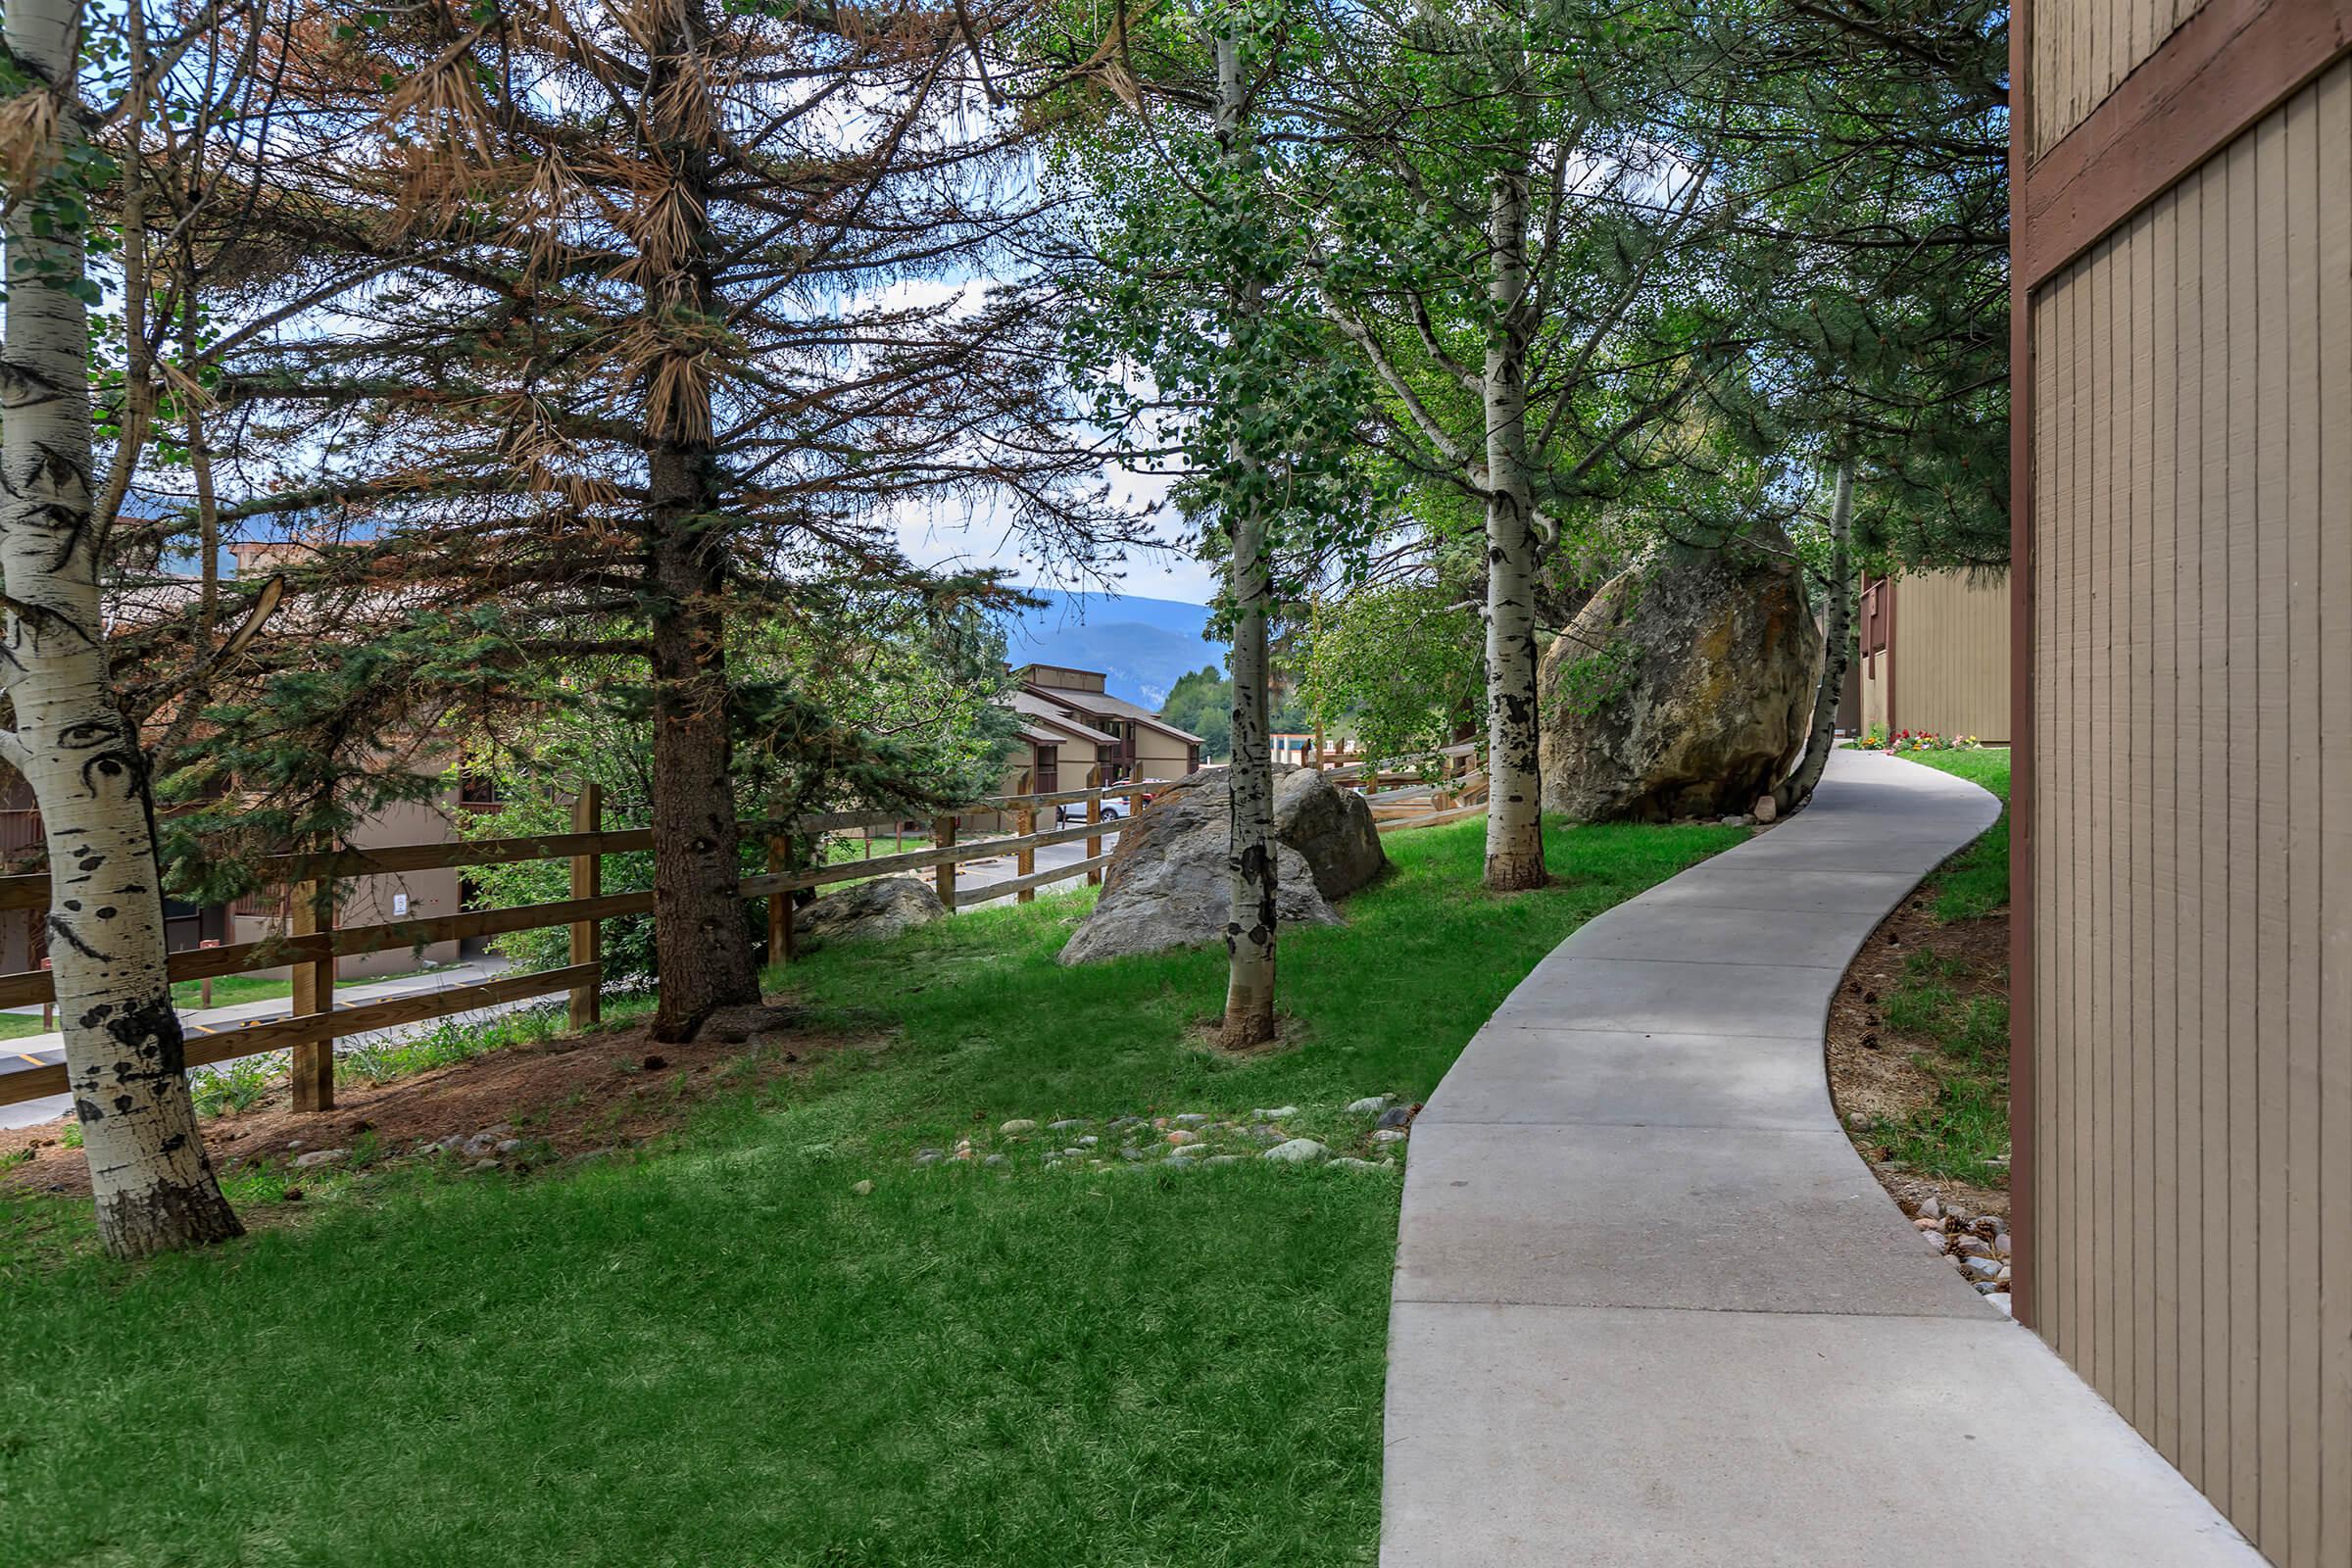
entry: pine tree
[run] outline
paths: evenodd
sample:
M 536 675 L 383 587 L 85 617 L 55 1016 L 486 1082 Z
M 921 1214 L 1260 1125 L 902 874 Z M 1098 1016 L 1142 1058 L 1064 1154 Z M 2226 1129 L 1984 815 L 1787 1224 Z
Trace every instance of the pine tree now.
M 318 245 L 375 259 L 385 277 L 366 306 L 233 366 L 222 395 L 258 419 L 334 426 L 328 479 L 306 496 L 338 509 L 343 541 L 321 567 L 373 590 L 415 628 L 414 686 L 487 700 L 543 661 L 609 656 L 639 662 L 646 678 L 612 698 L 642 704 L 652 721 L 660 1037 L 689 1037 L 717 1009 L 759 999 L 739 907 L 741 740 L 786 733 L 815 718 L 773 682 L 752 691 L 730 668 L 730 640 L 760 615 L 819 614 L 838 585 L 867 582 L 953 603 L 1004 596 L 992 576 L 920 572 L 899 549 L 890 513 L 924 496 L 1009 497 L 1009 517 L 1043 554 L 1090 559 L 1126 535 L 1094 502 L 1092 463 L 1064 437 L 1046 298 L 1017 280 L 990 292 L 939 280 L 1009 257 L 999 242 L 1026 214 L 999 193 L 1028 128 L 993 109 L 981 50 L 1018 10 L 912 9 L 876 19 L 819 4 L 726 9 L 705 0 L 636 0 L 617 6 L 422 8 L 345 32 L 304 84 L 312 103 L 283 177 L 335 198 L 309 217 Z M 378 136 L 354 112 L 382 80 L 399 82 Z

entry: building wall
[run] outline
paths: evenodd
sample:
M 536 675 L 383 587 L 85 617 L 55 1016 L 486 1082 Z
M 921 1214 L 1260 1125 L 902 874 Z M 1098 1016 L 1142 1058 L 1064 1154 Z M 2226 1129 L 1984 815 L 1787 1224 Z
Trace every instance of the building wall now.
M 2032 808 L 2021 896 L 2030 1033 L 2030 1314 L 2046 1340 L 2278 1563 L 2333 1568 L 2352 1562 L 2352 60 L 2339 60 L 2048 280 L 2031 284 Z
M 1184 777 L 1192 771 L 1190 744 L 1138 722 L 1135 726 L 1137 761 L 1135 776 L 1143 780 L 1171 781 Z
M 1893 728 L 1932 732 L 1945 737 L 1970 736 L 1990 744 L 2011 739 L 2010 691 L 2012 650 L 2007 575 L 1946 571 L 1903 576 L 1893 583 L 1892 640 L 1887 653 L 1872 661 L 1864 704 L 1879 704 L 1879 720 Z
M 2060 0 L 2034 5 L 2034 49 L 2033 146 L 2036 155 L 2047 151 L 2083 121 L 2139 65 L 2153 55 L 2169 35 L 2198 8 L 2198 0 Z
M 453 914 L 462 910 L 462 874 L 452 867 L 390 875 L 354 878 L 338 887 L 337 925 L 382 924 Z M 458 838 L 450 815 L 456 808 L 453 790 L 435 803 L 397 802 L 355 827 L 350 839 L 352 848 L 449 843 Z M 338 981 L 354 981 L 413 971 L 422 963 L 455 962 L 461 956 L 461 945 L 453 940 L 425 945 L 421 952 L 410 946 L 368 955 L 346 956 L 337 960 Z M 258 941 L 287 929 L 283 912 L 235 914 L 228 939 L 237 943 Z M 282 978 L 289 972 L 284 965 L 253 973 Z M 396 913 L 396 899 L 406 895 L 406 913 Z

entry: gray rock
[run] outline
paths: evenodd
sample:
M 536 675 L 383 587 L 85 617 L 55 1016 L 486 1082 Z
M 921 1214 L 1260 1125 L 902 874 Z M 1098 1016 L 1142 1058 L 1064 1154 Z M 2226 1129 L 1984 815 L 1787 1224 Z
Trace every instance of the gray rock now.
M 1293 1104 L 1269 1109 L 1263 1108 L 1252 1110 L 1252 1117 L 1259 1121 L 1274 1121 L 1294 1117 L 1301 1113 L 1298 1107 Z
M 2012 1240 L 2008 1232 L 2004 1230 L 1994 1239 L 1992 1246 L 1994 1254 L 2005 1259 L 2012 1255 Z
M 1179 1113 L 1172 1118 L 1178 1125 L 1189 1128 L 1197 1128 L 1206 1124 L 1213 1118 L 1203 1113 Z
M 499 1140 L 488 1132 L 476 1134 L 465 1141 L 459 1152 L 469 1158 L 480 1158 L 495 1152 Z
M 1373 1142 L 1385 1144 L 1402 1142 L 1409 1136 L 1407 1130 L 1401 1127 L 1384 1127 L 1373 1131 L 1372 1137 Z
M 1775 798 L 1768 794 L 1758 797 L 1752 808 L 1752 813 L 1756 821 L 1763 824 L 1771 824 L 1777 819 L 1778 808 Z
M 1077 1141 L 1078 1145 L 1085 1149 L 1093 1149 L 1099 1145 L 1100 1141 L 1098 1135 L 1088 1134 L 1080 1137 Z
M 944 1151 L 934 1148 L 917 1150 L 912 1162 L 919 1166 L 930 1165 L 944 1160 L 946 1155 Z
M 1396 1129 L 1408 1127 L 1414 1113 L 1410 1105 L 1397 1104 L 1391 1106 L 1380 1114 L 1377 1125 L 1381 1129 Z
M 1387 1109 L 1393 1102 L 1393 1097 L 1386 1095 L 1358 1099 L 1345 1107 L 1349 1114 L 1372 1115 L 1377 1116 Z
M 1000 1127 L 1000 1133 L 1005 1135 L 1025 1134 L 1036 1130 L 1038 1125 L 1035 1120 L 1023 1118 L 1015 1118 L 1004 1122 Z
M 989 1154 L 982 1163 L 991 1167 L 1001 1167 L 1009 1163 L 1008 1156 L 1001 1152 Z
M 1164 789 L 1120 836 L 1097 904 L 1066 944 L 1058 961 L 1069 964 L 1221 942 L 1230 911 L 1226 860 L 1230 838 L 1229 776 L 1220 768 L 1200 770 Z M 1367 803 L 1317 770 L 1282 767 L 1276 770 L 1278 918 L 1284 924 L 1339 924 L 1330 903 L 1369 883 L 1387 864 Z
M 1086 1125 L 1083 1119 L 1075 1118 L 1066 1118 L 1048 1123 L 1048 1130 L 1056 1131 L 1065 1131 Z
M 301 1153 L 292 1162 L 295 1168 L 311 1168 L 342 1162 L 348 1159 L 351 1152 L 347 1149 L 323 1149 Z
M 1776 784 L 1801 745 L 1814 694 L 1820 636 L 1795 563 L 1759 548 L 1699 549 L 1665 543 L 1601 588 L 1545 655 L 1541 668 L 1543 803 L 1580 821 L 1659 820 L 1744 812 Z
M 911 877 L 888 876 L 854 885 L 842 891 L 819 898 L 795 911 L 796 930 L 825 941 L 858 941 L 887 938 L 945 917 L 948 912 L 929 884 Z
M 503 1156 L 513 1154 L 524 1148 L 521 1139 L 508 1138 L 500 1141 L 495 1147 L 495 1152 Z
M 1937 1220 L 1942 1219 L 1944 1211 L 1938 1199 L 1932 1196 L 1920 1203 L 1915 1213 L 1915 1217 L 1923 1219 Z
M 874 1190 L 874 1183 L 870 1180 L 860 1180 L 853 1185 L 851 1189 L 854 1195 L 862 1197 L 871 1195 Z
M 1997 1260 L 1984 1257 L 1968 1257 L 1963 1260 L 1965 1271 L 1976 1279 L 1992 1280 L 2000 1274 L 2003 1266 Z
M 1329 1150 L 1322 1144 L 1310 1139 L 1299 1138 L 1290 1140 L 1264 1152 L 1260 1158 L 1287 1163 L 1307 1163 L 1321 1160 L 1329 1156 Z
M 474 1162 L 469 1168 L 474 1172 L 494 1171 L 501 1168 L 497 1160 L 485 1158 Z
M 1245 1163 L 1245 1156 L 1227 1153 L 1211 1155 L 1206 1158 L 1204 1164 L 1211 1166 L 1224 1166 Z
M 1123 1146 L 1119 1151 L 1119 1155 L 1123 1160 L 1132 1161 L 1139 1161 L 1143 1159 L 1142 1152 L 1134 1146 Z
M 1381 1170 L 1394 1168 L 1390 1162 L 1367 1160 L 1350 1156 L 1340 1156 L 1328 1160 L 1328 1168 L 1354 1170 Z

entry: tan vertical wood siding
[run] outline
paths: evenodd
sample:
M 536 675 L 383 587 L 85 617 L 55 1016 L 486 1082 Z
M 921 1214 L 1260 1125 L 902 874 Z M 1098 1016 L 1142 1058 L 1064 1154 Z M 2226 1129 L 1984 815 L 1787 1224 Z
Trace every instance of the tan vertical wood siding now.
M 2198 9 L 2199 0 L 2045 0 L 2035 5 L 2033 43 L 2034 94 L 2032 103 L 2032 150 L 2038 158 L 2078 125 Z
M 2012 645 L 2006 573 L 1947 571 L 1908 575 L 1896 580 L 1893 644 L 1888 657 L 1892 666 L 1892 719 L 1899 728 L 1952 737 L 1971 736 L 1990 744 L 2011 740 L 2010 690 Z
M 2039 1179 L 2033 1197 L 2040 1328 L 2056 1348 L 2278 1563 L 2323 1568 L 2352 1564 L 2352 60 L 2335 66 L 2035 292 L 2033 306 L 2036 854 L 2032 863 Z M 1906 640 L 1925 618 L 1906 583 L 1896 625 Z M 1909 726 L 1916 674 L 1897 670 L 1897 717 Z

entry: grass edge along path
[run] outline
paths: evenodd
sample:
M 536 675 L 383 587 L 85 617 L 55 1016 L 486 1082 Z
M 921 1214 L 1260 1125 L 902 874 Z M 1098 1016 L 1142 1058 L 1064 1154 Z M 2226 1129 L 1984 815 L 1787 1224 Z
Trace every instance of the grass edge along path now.
M 1982 1186 L 2005 1186 L 2007 1152 L 2010 1147 L 2008 1052 L 2010 1019 L 2006 939 L 2009 897 L 2009 795 L 2011 753 L 2004 747 L 1907 754 L 1903 759 L 1968 780 L 1995 795 L 2003 808 L 1994 824 L 1932 874 L 1923 888 L 1935 920 L 1946 926 L 1997 917 L 2002 940 L 1992 973 L 1954 968 L 1929 947 L 1910 954 L 1902 979 L 1885 1001 L 1889 1032 L 1920 1044 L 1938 1084 L 1936 1101 L 1899 1122 L 1869 1129 L 1903 1168 Z
M 53 1200 L 1 1201 L 0 1561 L 22 1564 L 434 1564 L 476 1559 L 558 1563 L 901 1565 L 1371 1564 L 1377 1552 L 1382 1385 L 1398 1173 L 1246 1162 L 1214 1170 L 1043 1163 L 1036 1145 L 998 1134 L 1000 1122 L 1299 1107 L 1289 1129 L 1369 1153 L 1368 1123 L 1340 1109 L 1360 1094 L 1423 1099 L 1502 996 L 1581 921 L 1746 836 L 1725 827 L 1589 827 L 1549 835 L 1555 889 L 1496 899 L 1478 890 L 1482 823 L 1391 835 L 1392 874 L 1348 903 L 1348 927 L 1284 933 L 1285 1050 L 1238 1062 L 1194 1043 L 1220 997 L 1221 953 L 1200 951 L 1064 970 L 1053 960 L 1091 894 L 965 914 L 890 943 L 818 952 L 778 976 L 823 1029 L 888 1031 L 887 1051 L 838 1053 L 811 1073 L 714 1102 L 662 1152 L 523 1179 L 411 1159 L 345 1176 L 307 1172 L 300 1224 L 259 1206 L 249 1239 L 207 1253 L 117 1266 L 69 1242 L 80 1222 Z M 1008 1153 L 1007 1164 L 913 1164 L 913 1151 L 966 1137 Z

